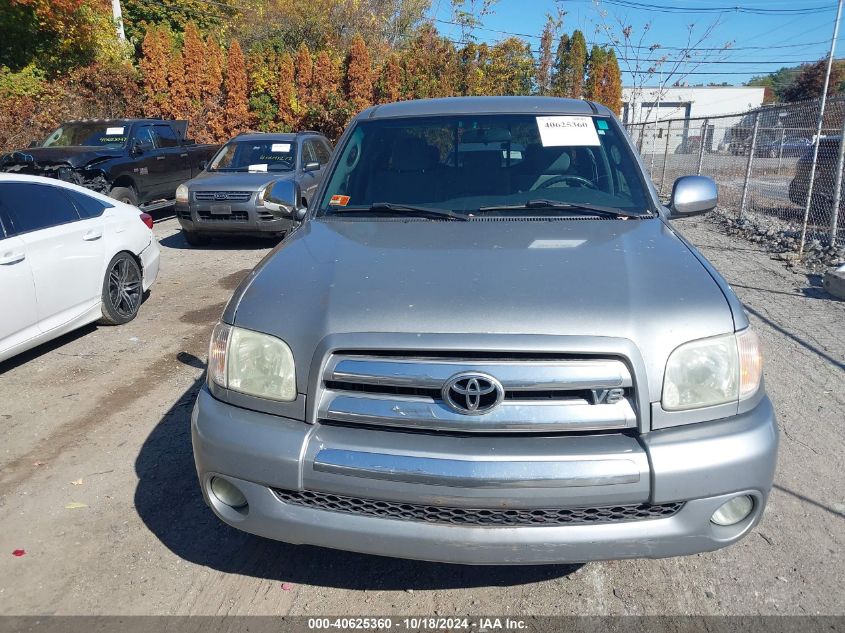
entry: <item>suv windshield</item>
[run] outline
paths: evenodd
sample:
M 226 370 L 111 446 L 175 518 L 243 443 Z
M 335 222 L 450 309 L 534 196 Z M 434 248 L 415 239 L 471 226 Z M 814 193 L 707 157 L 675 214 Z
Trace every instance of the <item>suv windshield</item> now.
M 342 149 L 317 214 L 332 214 L 357 210 L 384 211 L 386 202 L 397 212 L 423 207 L 465 214 L 510 214 L 538 215 L 538 209 L 563 214 L 582 205 L 620 211 L 624 215 L 650 215 L 650 205 L 638 167 L 615 121 L 609 117 L 570 116 L 506 115 L 461 115 L 367 120 L 359 121 Z
M 242 140 L 231 141 L 222 147 L 209 164 L 207 171 L 234 172 L 263 172 L 290 171 L 295 168 L 295 143 L 288 141 L 283 141 L 268 139 Z
M 118 122 L 99 122 L 95 123 L 78 123 L 66 124 L 56 129 L 45 140 L 40 147 L 95 146 L 117 148 L 123 147 L 128 140 L 129 126 Z

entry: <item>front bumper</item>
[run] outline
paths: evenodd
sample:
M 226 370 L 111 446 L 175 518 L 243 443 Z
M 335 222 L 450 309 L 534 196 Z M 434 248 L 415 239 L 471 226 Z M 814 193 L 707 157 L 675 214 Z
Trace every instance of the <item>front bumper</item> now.
M 638 438 L 621 435 L 498 438 L 425 435 L 310 425 L 298 421 L 234 407 L 218 400 L 203 388 L 192 413 L 192 432 L 195 460 L 203 494 L 218 518 L 241 530 L 290 543 L 316 545 L 379 555 L 468 564 L 535 564 L 683 555 L 718 549 L 739 540 L 760 520 L 773 479 L 779 438 L 771 404 L 765 397 L 753 411 L 725 420 L 651 432 Z M 515 508 L 610 506 L 623 504 L 685 502 L 676 514 L 662 518 L 620 522 L 545 526 L 467 526 L 350 514 L 284 503 L 273 489 L 318 491 L 336 494 L 440 506 Z M 467 476 L 437 483 L 419 468 L 363 471 L 321 468 L 327 454 L 344 452 L 381 458 L 409 458 L 415 464 L 446 463 L 459 455 L 472 465 Z M 733 527 L 718 527 L 709 521 L 716 508 L 736 494 L 750 494 L 756 502 L 751 516 Z M 237 486 L 249 502 L 247 508 L 236 510 L 221 503 L 208 489 L 213 476 L 221 476 Z M 538 481 L 532 480 L 530 463 L 561 463 L 567 475 Z M 614 465 L 611 476 L 578 477 L 580 465 Z M 618 466 L 624 461 L 629 472 L 620 473 Z M 502 464 L 501 478 L 490 476 Z
M 295 224 L 292 218 L 278 217 L 256 207 L 253 201 L 241 203 L 230 203 L 231 213 L 224 215 L 215 215 L 210 213 L 210 205 L 201 205 L 197 203 L 176 203 L 176 215 L 181 227 L 185 230 L 202 234 L 213 235 L 235 234 L 240 235 L 276 235 L 288 232 Z
M 148 290 L 156 280 L 159 272 L 160 262 L 160 248 L 157 240 L 153 237 L 150 243 L 139 255 L 141 261 L 143 273 L 143 281 L 142 286 L 144 291 Z

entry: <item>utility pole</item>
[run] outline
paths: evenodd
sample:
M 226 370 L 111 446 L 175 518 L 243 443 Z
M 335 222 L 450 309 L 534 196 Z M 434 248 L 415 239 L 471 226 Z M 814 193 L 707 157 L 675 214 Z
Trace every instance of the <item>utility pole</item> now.
M 112 3 L 113 20 L 116 26 L 118 38 L 122 43 L 126 40 L 122 17 L 122 12 L 120 2 L 120 0 L 112 0 L 111 5 Z
M 843 0 L 838 0 L 836 17 L 827 64 L 825 78 L 819 107 L 819 111 L 816 129 L 816 137 L 814 141 L 813 158 L 809 178 L 807 198 L 805 205 L 803 223 L 799 249 L 799 258 L 803 256 L 814 185 L 824 115 L 831 72 L 834 56 L 836 42 L 838 35 L 843 5 Z

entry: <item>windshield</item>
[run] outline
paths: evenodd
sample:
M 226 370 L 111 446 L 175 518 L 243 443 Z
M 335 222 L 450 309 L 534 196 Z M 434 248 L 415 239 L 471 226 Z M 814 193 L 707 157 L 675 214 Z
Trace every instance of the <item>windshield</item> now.
M 367 120 L 358 122 L 342 150 L 329 182 L 317 214 L 331 214 L 363 209 L 384 203 L 430 207 L 463 213 L 536 214 L 541 200 L 550 208 L 557 202 L 557 212 L 564 213 L 565 206 L 582 204 L 614 209 L 637 215 L 649 215 L 650 206 L 638 167 L 615 121 L 610 117 L 512 115 L 463 115 Z
M 249 140 L 231 141 L 222 147 L 209 164 L 207 171 L 234 172 L 266 172 L 289 171 L 295 169 L 295 142 L 266 139 L 259 140 Z
M 48 147 L 88 146 L 119 148 L 124 147 L 128 139 L 129 125 L 110 122 L 93 122 L 91 123 L 76 123 L 66 124 L 53 131 L 44 141 L 41 146 Z

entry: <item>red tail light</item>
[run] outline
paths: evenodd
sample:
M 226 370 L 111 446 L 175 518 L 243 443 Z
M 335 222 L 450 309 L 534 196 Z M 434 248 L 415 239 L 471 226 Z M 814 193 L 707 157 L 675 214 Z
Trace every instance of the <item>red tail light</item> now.
M 140 218 L 145 225 L 150 229 L 153 229 L 154 221 L 151 215 L 143 212 L 140 214 Z

